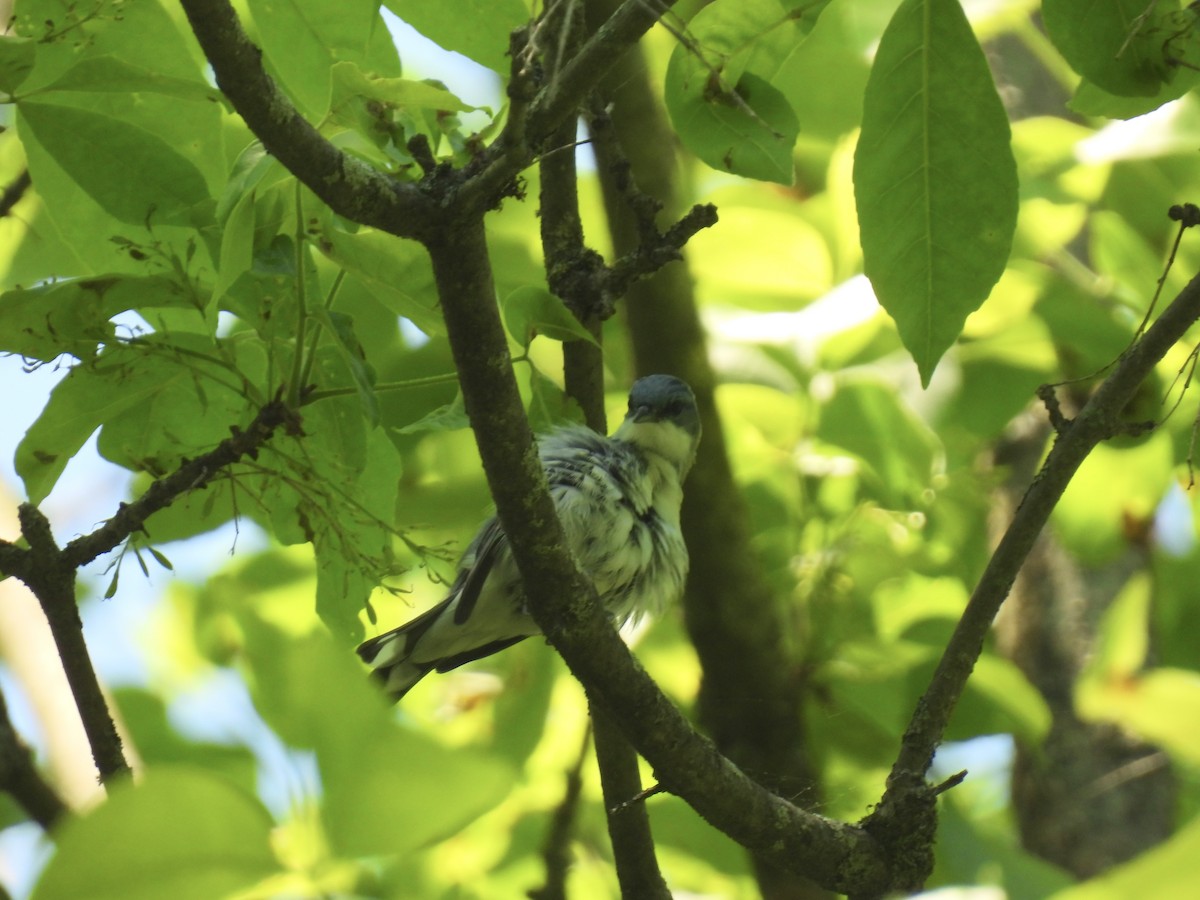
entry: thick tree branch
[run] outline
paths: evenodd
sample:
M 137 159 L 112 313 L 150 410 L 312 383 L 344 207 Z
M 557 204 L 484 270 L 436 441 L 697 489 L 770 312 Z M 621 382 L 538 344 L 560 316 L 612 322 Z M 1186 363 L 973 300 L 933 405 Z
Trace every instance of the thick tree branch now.
M 599 342 L 601 335 L 600 309 L 604 303 L 596 275 L 604 270 L 603 258 L 586 246 L 578 203 L 578 186 L 574 145 L 576 118 L 567 117 L 553 134 L 554 144 L 568 149 L 544 155 L 540 161 L 541 187 L 541 235 L 549 286 Z M 624 803 L 642 790 L 637 754 L 625 738 L 606 706 L 591 704 L 595 746 L 616 870 L 623 897 L 668 900 L 670 895 L 658 865 L 647 809 L 643 803 L 627 807 Z M 603 390 L 603 354 L 598 344 L 574 340 L 564 345 L 564 371 L 567 393 L 580 403 L 589 426 L 603 435 L 608 433 Z M 574 40 L 568 39 L 558 45 L 571 53 Z M 558 28 L 569 27 L 565 21 Z
M 874 894 L 890 884 L 888 855 L 865 830 L 806 812 L 759 786 L 692 729 L 679 710 L 667 700 L 629 652 L 602 611 L 593 588 L 563 551 L 564 537 L 549 495 L 526 419 L 512 413 L 521 406 L 496 303 L 482 220 L 453 221 L 428 243 L 451 346 L 489 485 L 529 596 L 534 618 L 578 679 L 615 715 L 630 741 L 656 770 L 659 782 L 740 843 L 781 868 L 805 874 L 834 889 Z
M 925 775 L 993 621 L 1021 567 L 1075 471 L 1098 443 L 1125 430 L 1120 416 L 1144 380 L 1200 316 L 1200 274 L 1189 283 L 1148 331 L 1123 355 L 1112 372 L 1073 420 L 1061 419 L 1056 440 L 1037 477 L 1030 486 L 986 568 L 942 656 L 928 689 L 919 701 L 903 739 L 902 748 L 890 775 L 888 792 L 882 805 L 886 806 L 898 791 L 910 790 L 923 783 Z
M 687 627 L 704 672 L 698 702 L 698 720 L 720 750 L 766 785 L 812 809 L 820 806 L 819 787 L 808 758 L 804 724 L 806 686 L 801 663 L 802 649 L 751 545 L 752 526 L 744 495 L 734 480 L 714 397 L 715 383 L 690 277 L 685 265 L 674 265 L 630 286 L 625 305 L 639 374 L 660 370 L 681 376 L 694 386 L 705 432 L 685 490 L 682 523 L 693 561 L 684 604 Z M 676 140 L 653 89 L 644 55 L 637 47 L 613 69 L 603 85 L 600 102 L 608 114 L 593 114 L 589 120 L 614 247 L 622 260 L 634 261 L 660 233 L 655 214 L 676 217 L 681 211 L 673 146 Z M 794 865 L 786 871 L 757 856 L 755 868 L 764 898 L 813 898 L 824 893 L 798 875 L 821 878 Z M 589 17 L 608 16 L 615 0 L 588 0 Z M 692 223 L 704 208 L 699 206 L 680 221 Z
M 600 607 L 593 588 L 563 551 L 564 540 L 522 408 L 497 307 L 481 216 L 496 200 L 464 189 L 451 172 L 421 188 L 439 198 L 427 222 L 404 222 L 379 214 L 360 221 L 420 239 L 429 250 L 464 399 L 498 511 L 529 593 L 535 618 L 576 675 L 616 716 L 633 744 L 656 769 L 661 784 L 689 802 L 698 812 L 745 846 L 783 868 L 808 874 L 836 889 L 878 892 L 890 885 L 888 856 L 865 830 L 807 813 L 758 786 L 693 730 L 631 656 Z M 529 134 L 547 133 L 578 106 L 589 85 L 657 19 L 640 0 L 629 0 L 608 27 L 585 47 L 544 100 L 536 101 L 526 126 Z M 238 80 L 243 72 L 261 89 L 262 69 L 223 0 L 182 0 L 191 21 L 205 33 L 202 43 L 223 87 Z M 278 145 L 277 119 L 291 116 L 291 106 L 271 87 L 272 104 L 254 103 L 247 121 L 268 146 Z M 515 177 L 520 155 L 505 150 L 500 172 Z M 343 213 L 368 201 L 333 191 Z M 326 196 L 311 169 L 302 165 L 300 175 L 320 196 Z M 335 160 L 318 171 L 337 179 L 343 173 Z M 240 88 L 227 92 L 239 112 L 246 98 Z M 197 22 L 208 15 L 227 20 L 217 27 Z M 226 43 L 245 44 L 235 53 Z
M 564 345 L 564 374 L 567 393 L 580 404 L 589 427 L 602 434 L 608 434 L 603 385 L 603 354 L 599 345 L 604 302 L 597 275 L 606 271 L 601 256 L 586 246 L 578 201 L 578 183 L 574 143 L 577 121 L 574 115 L 566 117 L 551 136 L 552 146 L 565 148 L 543 155 L 540 161 L 540 220 L 542 244 L 549 286 L 566 304 L 583 326 L 591 332 L 598 342 L 570 341 Z M 669 900 L 670 894 L 658 865 L 648 812 L 644 804 L 626 805 L 642 788 L 637 755 L 606 707 L 590 703 L 596 752 L 617 876 L 623 897 Z M 560 53 L 573 56 L 584 25 L 581 15 L 572 16 L 570 7 L 560 4 L 561 20 L 553 22 L 549 30 Z M 559 71 L 562 60 L 556 54 L 546 63 L 552 78 Z
M 34 763 L 31 751 L 20 738 L 10 720 L 4 696 L 0 693 L 0 789 L 10 794 L 25 811 L 44 829 L 50 831 L 69 811 L 68 807 L 51 785 L 46 781 Z

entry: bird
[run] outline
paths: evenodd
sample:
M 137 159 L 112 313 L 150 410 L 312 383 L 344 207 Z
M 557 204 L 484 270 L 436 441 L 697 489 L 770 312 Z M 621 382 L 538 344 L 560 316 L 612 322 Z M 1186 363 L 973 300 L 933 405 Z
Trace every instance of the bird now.
M 680 526 L 682 485 L 695 460 L 702 429 L 694 394 L 685 380 L 658 373 L 638 379 L 631 387 L 627 412 L 620 426 L 608 437 L 579 425 L 560 426 L 539 439 L 538 450 L 568 547 L 581 571 L 590 578 L 615 627 L 658 613 L 681 596 L 688 569 L 688 554 Z M 524 588 L 506 536 L 497 516 L 485 521 L 462 555 L 448 595 L 438 604 L 404 624 L 363 642 L 356 650 L 392 702 L 399 700 L 430 671 L 445 672 L 500 651 L 541 631 L 529 612 Z

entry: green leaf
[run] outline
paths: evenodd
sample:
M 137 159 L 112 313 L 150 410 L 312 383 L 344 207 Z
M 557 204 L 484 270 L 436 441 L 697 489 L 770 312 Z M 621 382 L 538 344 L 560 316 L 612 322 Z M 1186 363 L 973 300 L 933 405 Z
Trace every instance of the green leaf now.
M 929 486 L 939 447 L 937 439 L 920 419 L 900 403 L 892 387 L 871 381 L 861 380 L 843 384 L 823 408 L 817 434 L 823 440 L 855 455 L 869 466 L 877 495 L 892 509 L 910 508 Z
M 393 312 L 409 319 L 428 335 L 444 333 L 444 326 L 437 302 L 431 265 L 426 251 L 419 245 L 373 229 L 361 229 L 352 233 L 331 224 L 323 229 L 317 245 L 329 259 L 360 278 L 367 290 L 384 306 Z
M 420 419 L 395 430 L 400 434 L 416 434 L 426 432 L 434 432 L 460 430 L 471 426 L 466 414 L 462 396 L 460 391 L 451 403 L 437 408 L 427 414 Z
M 301 637 L 285 635 L 251 619 L 246 625 L 256 704 L 266 720 L 290 745 L 315 749 L 321 773 L 323 812 L 328 838 L 334 851 L 343 856 L 404 855 L 436 839 L 447 837 L 499 802 L 511 790 L 513 771 L 498 759 L 446 747 L 396 725 L 382 697 L 350 653 L 319 632 Z
M 247 0 L 264 52 L 285 87 L 299 106 L 314 119 L 321 119 L 329 109 L 331 92 L 331 67 L 340 60 L 361 61 L 367 59 L 373 32 L 384 27 L 378 15 L 378 0 Z
M 790 105 L 779 91 L 757 75 L 745 72 L 733 88 L 725 88 L 684 72 L 674 55 L 666 78 L 667 106 L 678 134 L 688 148 L 711 167 L 750 178 L 790 185 L 794 180 L 792 150 L 799 131 L 799 124 Z
M 1200 675 L 1192 669 L 1155 668 L 1134 677 L 1097 677 L 1080 680 L 1074 697 L 1079 717 L 1089 721 L 1111 722 L 1146 741 L 1163 747 L 1172 757 L 1190 766 L 1200 765 Z
M 325 791 L 324 816 L 333 849 L 345 856 L 388 855 L 403 856 L 437 840 L 451 836 L 497 804 L 507 795 L 515 782 L 513 770 L 498 758 L 447 748 L 413 731 L 393 729 L 361 744 L 335 764 L 326 753 L 321 765 Z
M 0 90 L 13 94 L 33 69 L 36 55 L 36 43 L 31 39 L 10 34 L 0 35 Z
M 110 380 L 95 377 L 89 369 L 79 368 L 71 371 L 54 389 L 46 406 L 18 445 L 15 456 L 16 471 L 23 481 L 30 502 L 37 505 L 48 495 L 70 460 L 99 426 L 120 413 L 134 407 L 159 389 L 157 383 L 142 383 L 136 388 L 116 390 Z
M 1190 896 L 1196 875 L 1196 861 L 1200 856 L 1200 818 L 1193 818 L 1187 825 L 1179 830 L 1167 841 L 1138 855 L 1131 861 L 1112 867 L 1100 875 L 1051 895 L 1049 900 L 1124 900 L 1135 897 L 1174 898 L 1181 900 Z
M 212 293 L 211 302 L 217 304 L 241 275 L 250 270 L 253 262 L 256 219 L 256 193 L 252 190 L 241 195 L 223 222 L 219 263 L 217 276 Z
M 317 557 L 317 611 L 332 633 L 352 641 L 361 638 L 362 627 L 358 617 L 372 591 L 393 566 L 391 546 L 396 512 L 396 496 L 401 474 L 400 455 L 382 429 L 368 428 L 359 403 L 353 396 L 320 401 L 305 410 L 304 458 L 309 464 L 298 472 L 289 468 L 287 475 L 307 486 L 301 494 L 282 489 L 280 497 L 269 494 L 277 488 L 269 484 L 262 505 L 272 513 L 272 526 L 281 541 L 311 540 Z
M 131 123 L 75 107 L 26 100 L 18 104 L 18 128 L 30 132 L 69 176 L 110 215 L 127 224 L 187 224 L 199 214 L 195 208 L 210 198 L 202 172 L 159 137 Z M 31 170 L 35 183 L 40 177 L 31 159 Z
M 0 295 L 0 351 L 18 354 L 28 358 L 50 361 L 67 352 L 86 362 L 95 356 L 98 344 L 112 340 L 113 329 L 109 319 L 126 310 L 170 307 L 194 308 L 193 299 L 172 280 L 159 276 L 142 277 L 119 275 L 107 275 L 43 285 L 29 289 L 15 289 Z
M 1100 116 L 1119 119 L 1131 119 L 1148 113 L 1182 96 L 1200 84 L 1200 71 L 1193 69 L 1183 69 L 1172 81 L 1163 83 L 1153 96 L 1120 96 L 1106 91 L 1087 79 L 1082 80 L 1068 104 L 1069 109 L 1083 116 L 1093 117 Z
M 321 309 L 315 312 L 318 319 L 335 339 L 335 345 L 356 387 L 363 412 L 372 426 L 378 425 L 380 418 L 379 403 L 374 390 L 376 376 L 354 331 L 354 324 L 351 316 L 336 311 L 330 312 Z
M 56 79 L 43 87 L 39 91 L 117 92 L 124 93 L 154 93 L 185 99 L 217 103 L 222 97 L 220 92 L 205 82 L 167 75 L 128 62 L 115 56 L 106 55 L 83 58 Z
M 439 3 L 429 3 L 424 0 L 385 0 L 384 6 L 405 22 L 445 49 L 458 52 L 507 78 L 510 66 L 508 34 L 530 19 L 529 12 L 523 0 L 449 0 Z
M 959 335 L 967 316 L 984 301 L 1005 268 L 1015 228 L 1018 204 L 1016 168 L 1011 149 L 1008 121 L 983 55 L 958 0 L 904 0 L 882 37 L 865 96 L 862 129 L 855 158 L 854 178 L 865 270 L 882 305 L 895 320 L 901 337 L 917 365 L 926 385 L 940 357 Z
M 804 56 L 803 45 L 828 0 L 717 0 L 705 6 L 688 24 L 689 41 L 679 41 L 671 57 L 664 90 L 667 108 L 678 133 L 689 149 L 712 167 L 761 180 L 791 185 L 794 178 L 792 152 L 800 126 L 793 105 L 812 94 L 811 85 L 799 87 L 791 67 Z
M 1159 4 L 1148 4 L 1139 0 L 1045 0 L 1042 6 L 1043 22 L 1048 36 L 1072 68 L 1109 93 L 1121 96 L 1154 96 L 1168 77 L 1169 73 L 1164 58 L 1164 35 L 1170 34 L 1168 17 L 1154 8 Z
M 440 111 L 470 111 L 478 108 L 465 103 L 447 89 L 428 82 L 404 78 L 384 78 L 365 73 L 360 66 L 352 62 L 339 62 L 332 67 L 333 89 L 333 100 L 331 112 L 335 112 L 342 106 L 355 100 L 374 101 L 391 106 L 408 109 L 424 109 Z
M 504 300 L 502 306 L 504 320 L 509 334 L 526 350 L 535 336 L 542 335 L 559 341 L 584 340 L 597 346 L 597 341 L 566 307 L 560 299 L 545 288 L 538 285 L 525 285 L 511 292 Z
M 105 365 L 90 376 L 114 393 L 133 392 L 139 397 L 136 405 L 106 417 L 96 444 L 105 459 L 131 470 L 163 475 L 177 467 L 183 458 L 209 451 L 228 435 L 231 426 L 243 424 L 255 414 L 250 401 L 244 395 L 238 375 L 213 362 L 190 356 L 172 356 L 174 348 L 153 339 L 120 355 L 119 372 Z M 173 342 L 196 353 L 217 353 L 211 341 L 178 334 Z
M 270 848 L 271 819 L 259 802 L 222 779 L 192 767 L 168 766 L 148 769 L 138 786 L 126 779 L 110 787 L 108 799 L 83 816 L 69 818 L 56 833 L 57 850 L 33 892 L 33 900 L 160 900 L 166 896 L 180 900 L 205 900 L 232 895 L 281 870 Z

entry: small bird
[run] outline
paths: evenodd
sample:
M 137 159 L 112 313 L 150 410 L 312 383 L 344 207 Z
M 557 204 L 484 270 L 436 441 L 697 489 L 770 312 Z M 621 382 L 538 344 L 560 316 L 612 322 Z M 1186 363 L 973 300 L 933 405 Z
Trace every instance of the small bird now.
M 558 428 L 539 440 L 539 454 L 569 547 L 582 572 L 591 578 L 599 596 L 617 627 L 646 613 L 656 613 L 681 595 L 688 568 L 688 556 L 680 528 L 682 484 L 694 461 L 702 428 L 692 389 L 682 380 L 668 375 L 650 375 L 633 383 L 624 421 L 610 438 L 576 425 Z M 462 556 L 455 581 L 444 601 L 404 625 L 363 642 L 357 651 L 395 702 L 432 670 L 444 672 L 489 655 L 541 631 L 529 612 L 523 585 L 500 521 L 494 516 L 484 523 Z

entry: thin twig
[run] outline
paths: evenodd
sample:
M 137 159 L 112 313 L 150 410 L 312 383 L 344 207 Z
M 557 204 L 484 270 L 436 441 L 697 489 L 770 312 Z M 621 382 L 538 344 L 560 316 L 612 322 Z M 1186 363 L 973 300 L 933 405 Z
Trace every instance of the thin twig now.
M 579 754 L 566 774 L 566 784 L 563 798 L 555 809 L 542 850 L 542 855 L 546 871 L 545 881 L 543 885 L 528 892 L 529 900 L 566 900 L 566 882 L 570 861 L 570 847 L 583 784 L 582 771 L 591 743 L 591 730 L 590 725 L 585 731 Z

